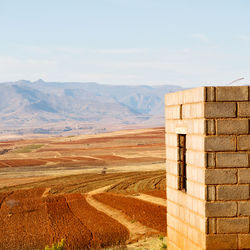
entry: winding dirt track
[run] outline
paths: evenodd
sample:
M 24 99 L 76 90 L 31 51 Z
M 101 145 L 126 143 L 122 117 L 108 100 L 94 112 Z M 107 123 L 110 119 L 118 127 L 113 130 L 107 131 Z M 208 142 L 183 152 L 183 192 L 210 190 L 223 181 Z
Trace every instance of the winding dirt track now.
M 158 205 L 166 207 L 166 200 L 161 198 L 151 196 L 151 195 L 144 194 L 140 193 L 141 194 L 133 195 L 128 196 L 134 198 L 138 199 L 152 203 Z
M 98 210 L 104 213 L 112 218 L 116 220 L 121 224 L 125 226 L 129 231 L 129 242 L 133 242 L 133 241 L 137 240 L 143 236 L 157 233 L 157 231 L 153 229 L 132 220 L 125 215 L 120 211 L 104 204 L 100 202 L 93 198 L 94 195 L 100 194 L 104 192 L 112 186 L 105 186 L 107 187 L 100 188 L 95 190 L 88 193 L 86 197 L 86 201 L 92 206 L 96 208 Z

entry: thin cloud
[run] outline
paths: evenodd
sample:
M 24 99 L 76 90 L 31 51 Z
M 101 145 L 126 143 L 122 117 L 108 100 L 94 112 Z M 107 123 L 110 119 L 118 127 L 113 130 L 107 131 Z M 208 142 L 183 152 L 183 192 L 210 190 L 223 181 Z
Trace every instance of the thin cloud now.
M 200 41 L 201 42 L 205 43 L 209 43 L 209 39 L 208 38 L 205 34 L 199 33 L 195 33 L 197 34 L 192 34 L 192 38 L 193 38 Z
M 248 42 L 250 42 L 250 36 L 243 35 L 239 37 L 241 40 Z

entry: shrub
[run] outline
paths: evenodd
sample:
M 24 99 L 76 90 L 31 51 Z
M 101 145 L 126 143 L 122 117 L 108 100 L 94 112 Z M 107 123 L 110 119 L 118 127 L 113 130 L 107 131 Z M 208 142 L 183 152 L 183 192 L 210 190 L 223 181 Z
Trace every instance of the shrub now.
M 64 248 L 64 239 L 61 239 L 61 241 L 57 243 L 53 244 L 51 248 L 48 246 L 45 247 L 45 250 L 63 250 Z

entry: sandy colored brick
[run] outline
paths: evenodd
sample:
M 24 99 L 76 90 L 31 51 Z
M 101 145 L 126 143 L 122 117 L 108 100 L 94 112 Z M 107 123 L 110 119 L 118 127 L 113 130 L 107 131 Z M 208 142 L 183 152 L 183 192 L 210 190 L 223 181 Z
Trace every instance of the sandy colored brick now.
M 186 120 L 187 124 L 188 133 L 193 134 L 197 134 L 202 135 L 206 133 L 205 130 L 205 123 L 204 119 L 194 119 L 192 120 Z
M 210 119 L 208 120 L 206 120 L 206 134 L 208 135 L 212 135 L 216 134 L 215 121 L 216 120 Z
M 239 234 L 238 237 L 238 245 L 239 249 L 249 249 L 250 247 L 250 235 L 248 234 Z
M 217 219 L 217 233 L 248 233 L 249 231 L 249 218 L 245 217 L 246 218 L 221 218 Z
M 242 87 L 235 88 L 205 87 L 205 89 L 183 91 L 172 95 L 166 102 L 166 108 L 181 105 L 180 118 L 166 119 L 166 133 L 171 135 L 166 135 L 167 153 L 167 167 L 167 177 L 168 217 L 168 225 L 169 239 L 173 244 L 174 249 L 237 249 L 239 242 L 239 235 L 249 235 L 249 194 L 250 184 L 249 153 L 250 118 L 245 115 L 250 113 L 245 108 L 250 97 L 250 88 Z M 187 192 L 177 191 L 177 159 L 176 134 L 179 128 L 185 128 L 187 135 L 186 139 L 187 185 Z M 244 88 L 248 90 L 246 94 L 243 90 Z M 242 245 L 246 246 L 242 239 Z
M 237 183 L 237 175 L 236 177 L 237 170 L 233 169 L 229 170 L 221 169 L 222 170 L 216 169 L 206 169 L 205 172 L 205 184 L 233 184 Z
M 206 249 L 209 250 L 222 250 L 222 249 L 226 250 L 233 249 L 237 249 L 237 235 L 207 235 L 206 238 Z
M 206 137 L 205 138 L 205 151 L 235 151 L 236 149 L 236 137 L 234 136 L 208 136 Z
M 214 168 L 215 166 L 215 153 L 210 152 L 212 153 L 207 153 L 207 163 L 206 167 L 209 168 Z
M 168 119 L 181 119 L 181 105 L 176 105 L 178 106 L 169 106 L 168 108 L 168 105 L 165 109 L 165 118 Z
M 217 199 L 220 200 L 248 200 L 249 198 L 249 185 L 227 185 L 223 186 L 223 185 L 217 187 Z
M 172 174 L 172 175 L 176 175 L 177 177 L 178 173 L 178 163 L 176 161 L 166 160 L 166 172 Z
M 206 233 L 211 234 L 215 234 L 217 231 L 217 227 L 216 218 L 210 218 L 207 220 L 208 226 L 207 224 L 208 228 L 208 232 Z
M 239 216 L 250 216 L 250 199 L 249 201 L 241 202 L 238 203 L 238 210 Z
M 250 102 L 239 102 L 238 105 L 238 116 L 241 117 L 248 117 L 249 119 L 250 115 Z
M 242 152 L 243 153 L 233 152 L 227 152 L 219 153 L 221 152 L 217 153 L 216 154 L 216 168 L 228 168 L 243 167 L 247 167 L 249 166 L 248 153 Z
M 246 150 L 250 151 L 250 135 L 243 135 L 245 136 L 241 135 L 243 136 L 238 136 L 237 139 L 237 149 L 240 150 Z
M 215 87 L 206 87 L 206 101 L 209 102 L 214 102 L 215 100 Z
M 200 152 L 196 151 L 188 150 L 186 156 L 186 161 L 188 165 L 192 165 L 198 167 L 205 167 L 206 165 L 206 154 L 204 152 Z
M 204 104 L 202 103 L 192 103 L 190 104 L 186 104 L 182 105 L 182 118 L 185 119 L 200 118 L 204 117 Z
M 216 123 L 216 128 L 217 134 L 221 135 L 223 134 L 227 135 L 234 134 L 238 135 L 241 134 L 248 134 L 249 128 L 249 123 L 248 119 L 237 120 L 233 120 L 231 119 L 229 120 L 217 120 Z
M 170 93 L 165 95 L 165 105 L 169 106 L 170 105 L 174 105 L 190 103 L 204 102 L 205 100 L 205 87 L 201 87 L 199 88 L 195 88 L 182 91 L 179 91 L 174 93 Z
M 204 136 L 196 135 L 187 135 L 186 142 L 186 146 L 187 150 L 192 150 L 203 151 L 204 149 Z
M 236 202 L 207 202 L 205 205 L 205 213 L 207 217 L 229 217 L 236 216 L 237 212 L 237 206 Z
M 166 159 L 168 160 L 177 161 L 178 159 L 178 151 L 176 146 L 176 148 L 174 147 L 166 147 Z
M 250 184 L 250 168 L 248 169 L 239 169 L 239 174 L 238 172 L 239 178 L 238 176 L 239 180 L 239 184 L 240 183 Z
M 178 139 L 176 134 L 174 134 L 166 133 L 165 138 L 165 142 L 166 146 L 173 147 L 177 147 L 177 139 Z
M 214 201 L 216 198 L 216 190 L 215 186 L 207 186 L 207 200 L 210 201 Z
M 248 86 L 232 86 L 228 87 L 216 87 L 216 101 L 247 101 L 248 99 Z
M 205 118 L 231 118 L 236 117 L 236 103 L 227 103 L 209 102 L 204 104 L 204 114 Z

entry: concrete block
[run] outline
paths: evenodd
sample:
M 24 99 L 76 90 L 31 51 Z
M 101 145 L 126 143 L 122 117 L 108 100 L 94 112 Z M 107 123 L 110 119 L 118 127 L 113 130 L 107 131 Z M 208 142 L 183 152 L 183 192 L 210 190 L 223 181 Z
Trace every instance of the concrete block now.
M 249 198 L 249 185 L 222 185 L 217 187 L 217 199 L 220 200 L 248 200 Z
M 204 104 L 202 103 L 193 103 L 191 104 L 186 104 L 182 105 L 182 118 L 185 119 L 201 118 L 204 117 Z
M 186 120 L 187 124 L 188 132 L 190 134 L 197 134 L 204 135 L 206 132 L 205 123 L 204 119 L 195 119 L 191 120 Z
M 165 106 L 170 106 L 183 104 L 183 91 L 177 91 L 179 92 L 170 93 L 166 94 L 165 97 Z
M 167 173 L 167 186 L 169 187 L 173 187 L 171 188 L 177 189 L 178 183 L 178 177 L 174 175 Z
M 236 216 L 237 212 L 237 203 L 235 202 L 206 202 L 205 207 L 205 213 L 206 217 L 231 217 Z
M 178 159 L 178 151 L 176 146 L 176 148 L 174 147 L 167 147 L 166 145 L 166 159 L 168 160 L 177 161 Z
M 208 102 L 212 102 L 216 101 L 215 98 L 215 87 L 206 87 L 206 101 Z
M 187 150 L 192 150 L 203 151 L 204 149 L 204 136 L 200 135 L 187 135 L 186 142 L 186 146 Z
M 250 201 L 245 201 L 247 202 L 238 202 L 238 210 L 239 216 L 250 216 Z
M 250 168 L 246 169 L 239 169 L 238 175 L 239 181 L 239 183 L 244 184 L 242 183 L 249 184 L 250 184 Z
M 205 151 L 235 151 L 236 149 L 236 137 L 234 136 L 208 136 L 206 137 L 205 138 Z
M 250 151 L 250 135 L 241 135 L 243 136 L 238 136 L 237 139 L 237 149 L 240 150 L 246 150 Z
M 237 183 L 237 174 L 236 176 L 237 170 L 233 169 L 227 170 L 223 169 L 219 170 L 215 169 L 206 169 L 205 172 L 205 184 L 209 185 L 210 184 L 233 184 Z
M 247 101 L 248 99 L 248 86 L 232 86 L 228 87 L 216 87 L 216 101 Z
M 206 167 L 209 168 L 214 168 L 216 165 L 215 156 L 216 154 L 212 152 L 210 153 L 206 153 L 207 157 L 207 163 Z
M 237 249 L 237 235 L 233 234 L 223 235 L 225 234 L 220 235 L 216 235 L 207 235 L 206 238 L 206 249 L 209 250 L 222 250 L 222 249 L 226 250 L 233 249 Z
M 204 102 L 206 97 L 205 98 L 206 92 L 205 87 L 198 87 L 200 88 L 195 88 L 186 90 L 184 91 L 183 100 L 183 104 L 190 103 Z
M 208 201 L 212 201 L 216 200 L 216 190 L 215 186 L 209 186 L 211 185 L 207 186 L 207 199 Z
M 188 165 L 190 165 L 198 167 L 206 167 L 206 154 L 204 152 L 200 152 L 196 151 L 188 150 L 186 154 L 186 161 Z
M 215 135 L 216 133 L 215 120 L 211 119 L 207 120 L 206 121 L 206 134 L 209 135 Z
M 181 105 L 178 105 L 174 106 L 166 106 L 165 109 L 165 119 L 181 119 Z
M 209 218 L 208 221 L 208 234 L 216 234 L 217 230 L 217 227 L 216 218 Z
M 236 117 L 236 103 L 227 103 L 211 102 L 207 102 L 209 103 L 204 103 L 204 114 L 205 118 L 231 118 Z
M 247 167 L 249 166 L 248 157 L 248 153 L 242 152 L 243 153 L 233 152 L 227 152 L 223 153 L 219 152 L 220 153 L 216 153 L 216 168 L 230 168 L 243 167 Z
M 241 117 L 248 117 L 249 119 L 250 115 L 250 102 L 239 102 L 238 105 L 238 116 Z
M 166 146 L 171 147 L 177 147 L 177 134 L 173 134 L 167 133 L 165 135 L 165 142 Z
M 217 233 L 248 233 L 249 231 L 249 218 L 218 218 L 217 221 Z
M 237 134 L 235 135 L 244 134 L 248 134 L 249 128 L 249 123 L 248 119 L 236 120 L 229 119 L 225 120 L 217 120 L 216 123 L 216 128 L 217 134 L 221 135 L 226 134 L 224 135 Z
M 172 174 L 172 175 L 176 175 L 177 176 L 178 174 L 178 170 L 177 172 L 178 168 L 178 163 L 176 161 L 166 160 L 166 172 Z
M 176 134 L 176 129 L 180 127 L 183 128 L 187 128 L 187 133 L 190 134 L 200 134 L 202 135 L 206 133 L 205 128 L 205 123 L 204 119 L 189 119 L 187 120 L 165 120 L 165 132 L 168 133 Z
M 169 106 L 170 105 L 174 105 L 191 103 L 204 102 L 205 100 L 205 87 L 201 87 L 199 88 L 195 88 L 177 92 L 173 93 L 166 94 L 165 97 L 165 105 Z
M 249 249 L 250 247 L 250 238 L 249 234 L 239 234 L 238 237 L 238 249 Z

